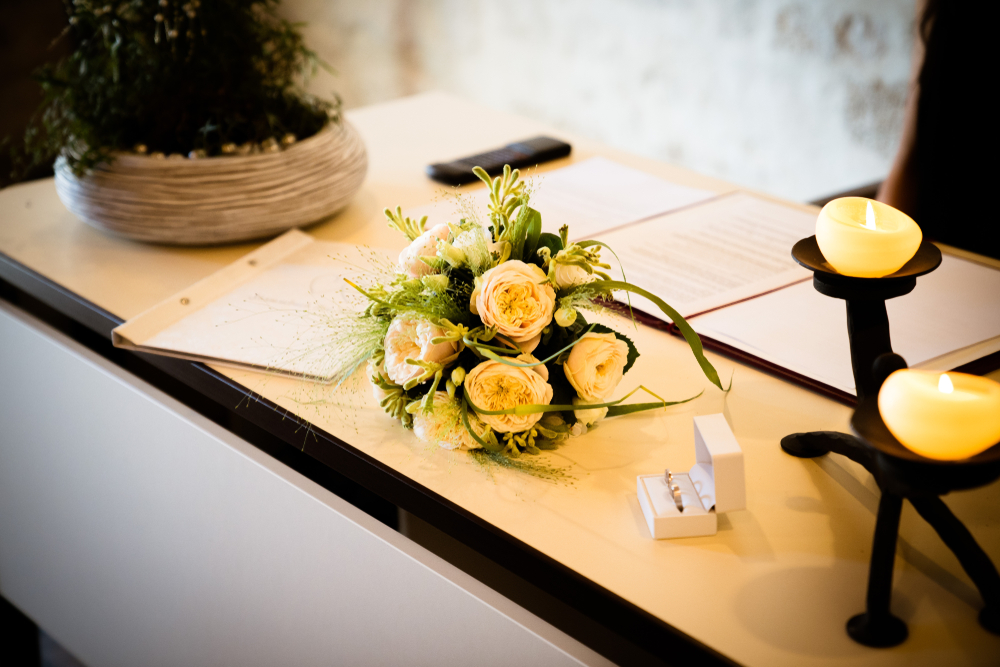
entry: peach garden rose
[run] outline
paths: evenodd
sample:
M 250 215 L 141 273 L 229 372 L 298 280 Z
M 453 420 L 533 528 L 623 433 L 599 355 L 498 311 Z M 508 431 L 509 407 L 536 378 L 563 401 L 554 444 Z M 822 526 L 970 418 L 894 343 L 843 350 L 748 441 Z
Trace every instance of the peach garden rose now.
M 553 388 L 547 383 L 548 371 L 543 365 L 528 368 L 511 366 L 489 359 L 479 364 L 470 371 L 464 381 L 465 391 L 474 405 L 484 410 L 503 410 L 522 405 L 550 404 L 553 396 Z M 543 413 L 525 415 L 489 415 L 479 414 L 479 418 L 496 431 L 501 433 L 525 431 L 535 425 L 542 417 Z M 524 364 L 538 361 L 530 355 L 521 355 L 516 359 Z
M 477 280 L 477 284 L 471 296 L 471 311 L 478 315 L 487 326 L 495 327 L 499 333 L 516 343 L 537 342 L 543 330 L 552 320 L 555 303 L 555 291 L 546 281 L 548 275 L 537 266 L 518 260 L 509 260 L 487 271 Z
M 384 362 L 384 372 L 393 383 L 401 385 L 423 373 L 424 369 L 419 366 L 405 363 L 407 358 L 418 360 L 445 364 L 456 357 L 459 350 L 456 342 L 431 343 L 433 339 L 444 335 L 444 331 L 439 327 L 426 320 L 397 318 L 390 325 L 384 340 L 385 357 Z

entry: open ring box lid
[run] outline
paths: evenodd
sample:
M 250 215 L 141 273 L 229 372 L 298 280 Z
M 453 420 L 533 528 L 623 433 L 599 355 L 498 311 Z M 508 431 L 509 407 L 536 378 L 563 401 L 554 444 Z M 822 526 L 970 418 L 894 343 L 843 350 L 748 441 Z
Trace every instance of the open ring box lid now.
M 673 472 L 674 483 L 679 487 L 684 510 L 679 512 L 668 488 L 664 473 L 637 476 L 637 491 L 639 502 L 651 534 L 656 539 L 711 535 L 717 533 L 717 513 L 746 508 L 746 497 L 743 453 L 722 413 L 694 417 L 696 464 L 687 472 Z

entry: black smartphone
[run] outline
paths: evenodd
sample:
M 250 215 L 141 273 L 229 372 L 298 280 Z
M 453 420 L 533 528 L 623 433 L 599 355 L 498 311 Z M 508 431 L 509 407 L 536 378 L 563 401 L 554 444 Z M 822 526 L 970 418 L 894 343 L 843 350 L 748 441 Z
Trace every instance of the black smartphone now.
M 476 181 L 477 177 L 472 172 L 473 167 L 480 166 L 491 176 L 501 174 L 504 166 L 509 164 L 513 168 L 524 168 L 570 155 L 571 149 L 570 144 L 550 137 L 541 136 L 513 143 L 498 149 L 448 162 L 429 165 L 425 168 L 427 174 L 432 180 L 451 185 L 460 185 Z

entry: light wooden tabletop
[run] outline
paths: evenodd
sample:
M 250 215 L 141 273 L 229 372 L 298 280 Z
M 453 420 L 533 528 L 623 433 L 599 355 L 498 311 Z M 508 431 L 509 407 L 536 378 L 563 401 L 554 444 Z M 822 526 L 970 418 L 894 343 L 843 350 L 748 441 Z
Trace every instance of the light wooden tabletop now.
M 597 430 L 545 456 L 552 463 L 571 467 L 572 482 L 550 483 L 508 471 L 484 472 L 466 455 L 427 447 L 376 408 L 365 387 L 334 392 L 312 384 L 220 368 L 221 372 L 288 409 L 736 661 L 752 665 L 995 665 L 1000 659 L 1000 640 L 977 625 L 980 596 L 951 553 L 908 504 L 903 507 L 892 610 L 909 624 L 910 638 L 898 648 L 875 650 L 854 644 L 843 631 L 846 619 L 862 610 L 879 491 L 868 472 L 838 455 L 800 461 L 781 452 L 779 438 L 795 431 L 848 430 L 850 408 L 718 355 L 708 354 L 724 378 L 734 373 L 734 387 L 727 397 L 707 383 L 683 341 L 642 326 L 631 333 L 642 355 L 621 389 L 642 383 L 670 398 L 684 398 L 705 389 L 705 396 L 685 406 L 608 421 Z M 427 94 L 347 112 L 369 149 L 370 167 L 366 183 L 349 208 L 331 220 L 306 229 L 317 238 L 396 249 L 403 247 L 401 236 L 387 231 L 381 212 L 385 206 L 414 206 L 432 202 L 441 189 L 423 175 L 423 165 L 474 153 L 544 132 L 567 139 L 575 145 L 573 155 L 540 171 L 601 155 L 680 183 L 726 192 L 739 187 L 573 137 L 521 117 L 498 113 L 446 95 Z M 0 191 L 0 252 L 126 320 L 240 257 L 258 244 L 190 250 L 146 245 L 110 237 L 79 222 L 58 202 L 51 179 Z M 635 476 L 689 467 L 694 461 L 692 416 L 725 411 L 746 454 L 747 509 L 722 516 L 717 536 L 658 541 L 649 537 L 636 497 Z M 995 560 L 1000 560 L 1000 483 L 947 496 L 946 502 Z

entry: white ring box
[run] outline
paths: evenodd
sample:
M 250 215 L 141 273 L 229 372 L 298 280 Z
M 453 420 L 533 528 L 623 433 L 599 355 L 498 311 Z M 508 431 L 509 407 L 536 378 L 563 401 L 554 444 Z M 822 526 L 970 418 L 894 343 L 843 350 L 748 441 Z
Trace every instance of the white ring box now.
M 696 464 L 686 473 L 672 471 L 674 484 L 679 487 L 684 511 L 679 511 L 669 490 L 664 473 L 636 477 L 638 499 L 651 534 L 656 539 L 714 535 L 717 531 L 717 514 L 746 508 L 745 478 L 743 453 L 722 413 L 694 417 Z

